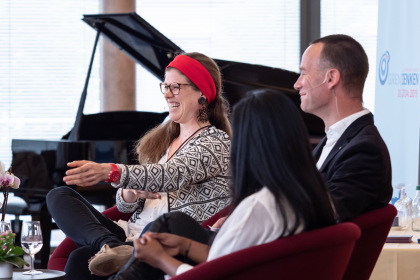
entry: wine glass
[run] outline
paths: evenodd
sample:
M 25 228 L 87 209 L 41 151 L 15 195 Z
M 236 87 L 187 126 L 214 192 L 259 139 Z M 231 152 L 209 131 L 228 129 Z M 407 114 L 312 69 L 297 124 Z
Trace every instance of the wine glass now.
M 0 233 L 8 233 L 6 232 L 11 231 L 11 226 L 9 222 L 1 221 L 0 224 Z
M 38 271 L 34 269 L 34 255 L 40 251 L 43 245 L 41 227 L 39 221 L 23 221 L 22 227 L 21 238 L 21 245 L 24 251 L 31 256 L 31 270 L 22 273 L 29 275 L 41 274 L 43 271 Z

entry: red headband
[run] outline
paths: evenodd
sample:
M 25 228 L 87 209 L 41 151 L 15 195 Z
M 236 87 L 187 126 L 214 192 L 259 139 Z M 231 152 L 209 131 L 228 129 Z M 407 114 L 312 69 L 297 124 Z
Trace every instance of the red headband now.
M 171 67 L 175 68 L 180 71 L 191 80 L 205 96 L 207 99 L 208 103 L 212 103 L 216 96 L 216 89 L 215 84 L 210 74 L 207 70 L 201 63 L 196 60 L 185 55 L 179 55 L 165 68 Z

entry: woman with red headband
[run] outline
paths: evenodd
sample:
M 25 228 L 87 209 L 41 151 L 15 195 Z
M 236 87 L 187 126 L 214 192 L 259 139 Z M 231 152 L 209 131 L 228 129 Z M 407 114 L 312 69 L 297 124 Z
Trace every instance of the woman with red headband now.
M 137 238 L 147 224 L 162 214 L 174 211 L 186 213 L 199 223 L 203 222 L 230 203 L 230 190 L 228 182 L 230 139 L 231 130 L 228 118 L 228 104 L 221 94 L 221 74 L 217 65 L 211 58 L 199 53 L 187 53 L 177 56 L 166 68 L 164 82 L 159 85 L 169 107 L 169 120 L 148 132 L 137 144 L 136 151 L 140 165 L 130 165 L 98 163 L 87 161 L 75 161 L 67 164 L 71 168 L 63 179 L 69 185 L 90 186 L 103 181 L 109 182 L 117 188 L 116 203 L 120 212 L 134 212 L 129 222 L 121 221 L 114 223 L 91 206 L 92 205 L 71 188 L 62 187 L 51 190 L 47 196 L 47 205 L 52 217 L 63 232 L 77 244 L 79 248 L 71 253 L 65 269 L 68 279 L 105 279 L 97 276 L 107 276 L 117 271 L 129 258 L 133 252 L 132 241 Z M 89 262 L 89 270 L 86 262 L 97 253 Z

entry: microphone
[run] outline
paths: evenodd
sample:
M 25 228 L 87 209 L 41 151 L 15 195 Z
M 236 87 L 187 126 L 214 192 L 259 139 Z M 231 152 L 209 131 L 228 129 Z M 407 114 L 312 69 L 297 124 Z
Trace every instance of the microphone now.
M 321 86 L 325 83 L 327 82 L 327 77 L 328 71 L 325 75 L 324 81 L 318 85 L 310 88 L 308 90 L 310 91 L 317 88 Z

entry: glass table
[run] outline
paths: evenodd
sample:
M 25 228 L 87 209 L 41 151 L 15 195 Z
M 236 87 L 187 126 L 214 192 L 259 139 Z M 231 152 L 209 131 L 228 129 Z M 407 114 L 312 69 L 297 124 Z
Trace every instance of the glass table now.
M 14 269 L 13 272 L 13 277 L 8 279 L 19 280 L 24 280 L 29 279 L 33 280 L 44 279 L 64 279 L 65 275 L 66 275 L 65 272 L 55 270 L 41 269 L 36 269 L 43 272 L 42 274 L 32 275 L 25 275 L 21 273 L 28 270 L 26 269 Z

